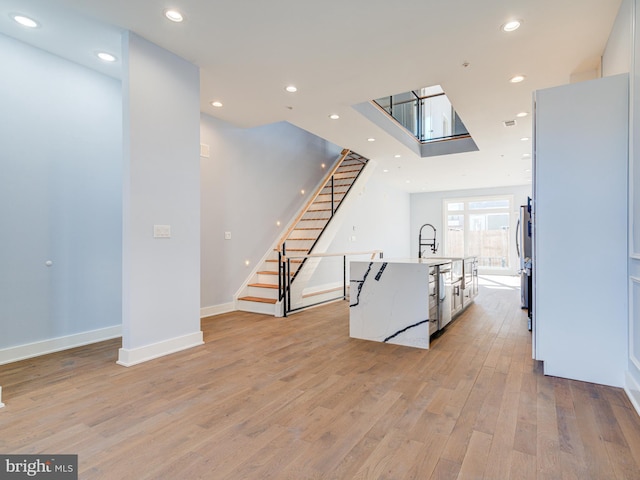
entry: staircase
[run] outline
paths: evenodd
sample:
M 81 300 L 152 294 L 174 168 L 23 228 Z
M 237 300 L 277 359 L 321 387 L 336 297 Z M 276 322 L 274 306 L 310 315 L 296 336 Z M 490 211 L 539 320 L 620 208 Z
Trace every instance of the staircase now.
M 271 251 L 237 298 L 236 306 L 238 310 L 277 315 L 276 305 L 280 302 L 283 290 L 280 284 L 282 283 L 280 258 L 286 255 L 297 256 L 320 252 L 314 252 L 314 248 L 367 163 L 367 159 L 356 153 L 345 149 L 318 189 Z M 292 258 L 290 262 L 291 268 L 290 274 L 293 282 L 308 260 Z

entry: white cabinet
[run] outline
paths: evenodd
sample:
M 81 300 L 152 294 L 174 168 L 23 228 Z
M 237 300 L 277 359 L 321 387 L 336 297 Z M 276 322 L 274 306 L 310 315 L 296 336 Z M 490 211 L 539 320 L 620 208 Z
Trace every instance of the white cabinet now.
M 627 185 L 628 75 L 619 75 L 535 92 L 535 125 L 533 211 L 533 271 L 534 291 L 533 316 L 534 358 L 544 361 L 544 374 L 623 387 L 627 361 Z

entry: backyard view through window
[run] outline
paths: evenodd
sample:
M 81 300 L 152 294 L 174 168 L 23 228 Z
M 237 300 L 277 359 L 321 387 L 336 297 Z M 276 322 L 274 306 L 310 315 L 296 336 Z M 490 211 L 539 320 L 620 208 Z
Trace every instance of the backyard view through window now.
M 506 269 L 510 268 L 509 255 L 511 238 L 510 227 L 511 197 L 486 197 L 444 200 L 445 222 L 447 226 L 445 230 L 445 255 L 452 257 L 478 256 L 478 267 L 489 269 Z

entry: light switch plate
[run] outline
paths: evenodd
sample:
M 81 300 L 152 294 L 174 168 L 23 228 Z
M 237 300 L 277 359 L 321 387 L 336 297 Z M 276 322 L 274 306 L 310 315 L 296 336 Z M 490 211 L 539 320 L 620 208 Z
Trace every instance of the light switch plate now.
M 153 234 L 154 238 L 171 238 L 171 226 L 169 225 L 154 225 L 153 230 Z

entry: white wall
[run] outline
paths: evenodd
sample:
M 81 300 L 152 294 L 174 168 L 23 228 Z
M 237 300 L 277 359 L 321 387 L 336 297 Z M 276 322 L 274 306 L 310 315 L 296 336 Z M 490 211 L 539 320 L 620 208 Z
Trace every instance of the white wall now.
M 0 217 L 3 223 L 0 256 L 0 363 L 76 344 L 78 335 L 95 332 L 94 341 L 102 339 L 106 329 L 118 334 L 121 322 L 121 229 L 122 119 L 120 82 L 0 34 L 0 50 L 2 54 L 2 72 L 0 78 Z M 46 261 L 53 261 L 51 268 L 44 265 Z M 51 339 L 61 339 L 54 347 Z
M 633 4 L 633 0 L 623 0 L 607 43 L 602 59 L 602 76 L 608 76 L 630 72 L 631 67 L 632 39 L 632 30 L 631 15 Z
M 307 200 L 316 186 L 339 156 L 341 148 L 285 122 L 248 129 L 241 129 L 208 115 L 201 114 L 201 143 L 210 146 L 210 158 L 201 158 L 202 222 L 202 263 L 201 306 L 205 308 L 228 304 L 249 274 L 277 238 L 282 235 L 284 228 Z M 231 240 L 225 240 L 224 232 L 231 232 Z
M 428 222 L 437 229 L 437 240 L 439 248 L 435 256 L 444 256 L 444 232 L 445 228 L 443 216 L 443 200 L 453 198 L 476 197 L 500 195 L 513 195 L 514 199 L 511 223 L 511 231 L 515 243 L 515 235 L 516 223 L 519 213 L 519 206 L 527 204 L 527 197 L 531 196 L 531 185 L 522 185 L 518 186 L 493 188 L 435 192 L 417 193 L 411 195 L 411 218 L 410 229 L 411 257 L 418 257 L 418 240 L 420 227 Z M 512 268 L 508 273 L 515 274 L 518 268 L 518 261 L 514 243 L 510 253 L 510 261 Z M 428 256 L 434 256 L 430 252 Z
M 628 23 L 634 35 L 630 41 L 631 63 L 630 101 L 629 160 L 630 164 L 629 187 L 629 207 L 630 211 L 629 220 L 629 323 L 628 328 L 629 344 L 628 368 L 625 389 L 638 413 L 640 414 L 640 140 L 640 107 L 638 100 L 640 93 L 640 58 L 637 53 L 640 48 L 640 36 L 637 30 L 640 25 L 640 0 L 626 0 L 623 4 L 631 3 L 628 12 Z
M 119 363 L 129 365 L 201 343 L 200 320 L 200 252 L 199 71 L 196 66 L 132 33 L 125 33 L 123 39 L 124 174 L 123 179 L 123 347 L 120 351 Z M 170 225 L 172 238 L 153 238 L 154 225 Z
M 410 255 L 409 229 L 410 207 L 409 194 L 389 187 L 382 181 L 380 170 L 374 170 L 373 174 L 364 186 L 352 189 L 353 200 L 332 243 L 327 249 L 327 253 L 357 252 L 364 251 L 383 250 L 385 259 L 405 258 Z M 343 257 L 331 257 L 322 260 L 307 286 L 308 289 L 317 289 L 322 286 L 329 286 L 342 282 L 343 266 Z M 347 261 L 368 259 L 370 256 L 348 256 Z M 347 264 L 347 282 L 349 279 L 349 268 Z M 376 168 L 373 163 L 365 168 Z

